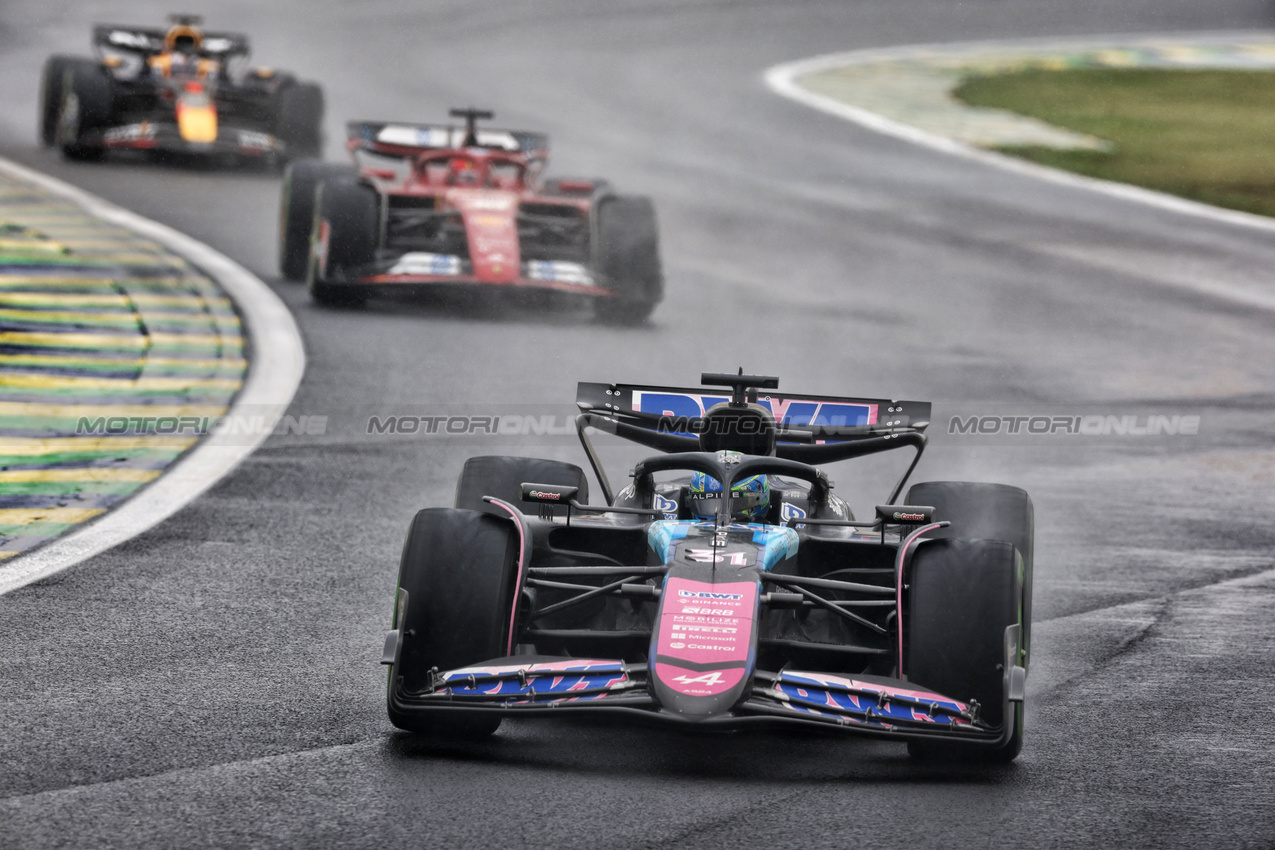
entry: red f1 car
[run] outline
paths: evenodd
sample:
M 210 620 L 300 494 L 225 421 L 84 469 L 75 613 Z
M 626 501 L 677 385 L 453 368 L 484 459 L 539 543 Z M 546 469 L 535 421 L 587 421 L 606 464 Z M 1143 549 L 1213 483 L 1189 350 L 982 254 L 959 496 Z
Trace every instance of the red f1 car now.
M 457 284 L 559 291 L 590 299 L 600 319 L 620 323 L 644 322 L 661 299 L 663 287 L 655 212 L 648 198 L 617 195 L 603 180 L 540 180 L 548 155 L 548 137 L 537 133 L 477 128 L 477 120 L 492 118 L 492 112 L 452 109 L 451 116 L 465 119 L 465 126 L 350 122 L 347 145 L 356 165 L 344 166 L 308 160 L 291 163 L 285 174 L 280 213 L 279 252 L 281 274 L 292 280 L 307 279 L 312 297 L 322 304 L 358 304 L 374 293 Z

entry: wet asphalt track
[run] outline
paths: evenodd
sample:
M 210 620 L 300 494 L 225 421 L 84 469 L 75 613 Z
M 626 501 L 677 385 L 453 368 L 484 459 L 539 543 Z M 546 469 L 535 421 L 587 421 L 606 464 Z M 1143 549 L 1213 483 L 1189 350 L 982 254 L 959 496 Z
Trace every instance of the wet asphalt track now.
M 34 147 L 34 94 L 43 57 L 85 45 L 91 20 L 150 21 L 157 11 L 143 3 L 10 3 L 0 13 L 0 152 L 191 233 L 273 281 L 301 323 L 311 361 L 293 413 L 330 417 L 325 437 L 276 437 L 210 494 L 145 536 L 59 576 L 0 598 L 0 846 L 526 846 L 530 847 L 1167 846 L 1270 847 L 1275 840 L 1275 574 L 1273 570 L 1275 317 L 1194 292 L 1194 284 L 1275 287 L 1275 246 L 1270 237 L 1009 175 L 882 138 L 770 95 L 759 76 L 772 63 L 852 47 L 983 38 L 1272 26 L 1275 14 L 1266 2 L 792 2 L 432 3 L 306 4 L 305 14 L 256 3 L 207 4 L 208 24 L 251 30 L 260 60 L 323 79 L 334 140 L 344 117 L 434 118 L 453 104 L 491 105 L 504 123 L 552 132 L 557 174 L 596 174 L 655 197 L 661 218 L 669 297 L 646 329 L 605 330 L 575 315 L 453 300 L 447 307 L 381 303 L 359 313 L 320 310 L 274 274 L 275 177 L 120 164 L 74 166 Z M 402 531 L 416 507 L 447 503 L 466 455 L 505 451 L 579 459 L 572 441 L 557 437 L 463 443 L 366 435 L 366 416 L 457 411 L 566 414 L 576 379 L 692 383 L 701 370 L 735 368 L 781 375 L 785 389 L 934 399 L 936 437 L 916 479 L 997 479 L 1029 488 L 1037 507 L 1036 621 L 1025 753 L 1008 769 L 951 770 L 913 765 L 896 745 L 777 735 L 701 738 L 593 725 L 509 723 L 490 744 L 470 748 L 430 745 L 393 732 L 384 715 L 381 651 Z M 1200 414 L 1200 435 L 1176 440 L 967 438 L 942 433 L 951 412 Z M 870 506 L 885 487 L 883 463 L 834 475 L 857 508 Z

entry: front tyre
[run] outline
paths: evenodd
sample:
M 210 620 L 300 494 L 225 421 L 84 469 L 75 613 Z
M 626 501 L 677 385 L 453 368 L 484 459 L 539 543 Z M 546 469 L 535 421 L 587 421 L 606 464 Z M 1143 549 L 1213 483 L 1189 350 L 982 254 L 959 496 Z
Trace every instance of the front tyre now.
M 56 144 L 59 115 L 62 107 L 64 79 L 67 70 L 71 64 L 86 61 L 77 57 L 53 56 L 46 59 L 41 78 L 39 100 L 39 140 L 43 147 L 51 147 Z
M 315 203 L 316 211 L 309 255 L 308 281 L 310 294 L 315 302 L 328 306 L 352 306 L 366 302 L 368 292 L 357 284 L 333 283 L 355 277 L 373 262 L 379 234 L 379 208 L 377 192 L 371 187 L 355 179 L 337 178 L 322 181 L 317 191 Z
M 904 625 L 906 644 L 904 671 L 910 683 L 965 702 L 978 701 L 981 719 L 994 727 L 1012 726 L 1009 743 L 997 748 L 963 742 L 909 741 L 909 753 L 915 758 L 980 763 L 1008 763 L 1018 756 L 1022 746 L 1023 724 L 1022 702 L 1011 702 L 1006 716 L 1006 629 L 1021 624 L 1021 557 L 1010 541 L 954 538 L 920 541 L 912 559 Z
M 649 198 L 612 196 L 599 201 L 595 255 L 595 264 L 607 286 L 616 294 L 611 297 L 600 296 L 595 299 L 595 314 L 601 321 L 612 324 L 637 325 L 647 320 L 663 296 L 663 280 L 659 253 L 657 221 L 654 207 Z
M 86 143 L 91 132 L 110 126 L 114 115 L 114 81 L 107 69 L 96 61 L 83 59 L 66 59 L 61 62 L 61 87 L 56 125 L 53 133 L 54 142 L 61 146 L 64 156 L 73 160 L 99 160 L 105 155 L 105 149 L 99 145 L 90 145 Z
M 315 212 L 315 197 L 319 184 L 325 179 L 341 177 L 353 178 L 358 173 L 353 166 L 330 163 L 312 159 L 290 162 L 284 173 L 280 203 L 278 238 L 279 268 L 282 275 L 289 280 L 301 281 L 306 279 L 310 238 Z
M 389 674 L 388 715 L 397 728 L 441 737 L 479 739 L 492 735 L 501 723 L 500 714 L 455 710 L 412 712 L 395 698 L 396 689 L 408 696 L 427 693 L 432 686 L 431 669 L 446 671 L 505 656 L 519 555 L 518 536 L 508 521 L 474 511 L 446 508 L 420 510 L 409 528 L 401 559 L 398 588 L 407 597 L 401 608 L 397 603 L 393 627 L 399 630 L 401 642 L 398 657 Z

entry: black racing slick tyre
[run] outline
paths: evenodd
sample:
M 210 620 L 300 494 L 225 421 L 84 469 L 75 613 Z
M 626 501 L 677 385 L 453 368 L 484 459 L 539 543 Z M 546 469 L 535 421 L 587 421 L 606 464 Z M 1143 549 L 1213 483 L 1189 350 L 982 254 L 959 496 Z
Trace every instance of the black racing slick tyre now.
M 646 321 L 663 296 L 663 281 L 658 242 L 658 230 L 654 206 L 648 198 L 611 196 L 599 202 L 595 262 L 607 286 L 615 292 L 615 296 L 595 298 L 595 313 L 601 321 L 612 324 L 635 325 Z
M 480 739 L 493 734 L 500 725 L 501 715 L 460 710 L 410 711 L 410 696 L 427 693 L 433 684 L 431 670 L 446 671 L 505 656 L 514 587 L 519 560 L 519 539 L 511 523 L 479 512 L 449 508 L 431 508 L 416 513 L 408 532 L 401 557 L 394 625 L 401 635 L 397 659 L 389 672 L 388 717 L 396 727 L 410 731 L 453 738 Z M 396 689 L 407 699 L 395 700 Z
M 279 266 L 281 274 L 288 280 L 302 281 L 306 278 L 311 231 L 314 223 L 315 196 L 319 183 L 326 179 L 340 177 L 354 178 L 358 172 L 353 166 L 322 162 L 313 158 L 292 162 L 286 167 L 283 178 L 280 204 L 278 238 Z
M 77 160 L 99 160 L 106 152 L 101 146 L 85 144 L 89 132 L 110 126 L 114 113 L 114 81 L 107 69 L 96 61 L 84 59 L 65 59 L 61 64 L 61 89 L 54 135 L 55 144 L 60 144 L 65 157 Z
M 355 284 L 331 283 L 331 281 L 356 276 L 361 268 L 368 266 L 373 262 L 379 234 L 379 209 L 378 196 L 373 188 L 355 179 L 339 178 L 323 180 L 319 185 L 315 200 L 316 212 L 309 256 L 309 292 L 316 303 L 331 306 L 351 306 L 363 303 L 367 298 L 367 290 Z
M 915 685 L 958 700 L 979 702 L 979 717 L 993 727 L 1013 726 L 1008 743 L 998 747 L 976 744 L 939 741 L 909 741 L 909 753 L 916 758 L 985 763 L 1007 763 L 1017 757 L 1022 747 L 1022 702 L 1012 702 L 1006 717 L 1006 629 L 1020 624 L 1020 555 L 1010 542 L 1002 540 L 949 538 L 940 540 L 924 540 L 917 544 L 910 566 L 904 628 L 906 645 L 904 673 Z
M 521 483 L 532 483 L 579 487 L 577 502 L 588 504 L 588 485 L 584 472 L 576 465 L 554 460 L 504 456 L 480 456 L 468 459 L 459 478 L 455 503 L 456 507 L 490 512 L 488 504 L 482 501 L 484 496 L 491 496 L 517 506 L 521 499 Z M 553 513 L 560 515 L 565 514 L 566 508 L 554 506 Z
M 969 482 L 922 482 L 910 488 L 905 504 L 935 507 L 934 519 L 952 522 L 949 527 L 928 533 L 928 537 L 990 538 L 1010 541 L 1021 554 L 1023 569 L 1022 585 L 1023 653 L 1021 664 L 1026 669 L 1029 660 L 1032 604 L 1034 530 L 1034 508 L 1029 495 L 1020 488 L 1001 484 Z
M 58 123 L 63 97 L 64 76 L 69 66 L 75 63 L 86 61 L 77 57 L 53 56 L 46 59 L 41 78 L 39 97 L 39 138 L 43 147 L 51 147 L 56 144 Z
M 315 158 L 322 156 L 322 124 L 324 112 L 324 100 L 322 89 L 315 83 L 295 83 L 283 87 L 278 91 L 275 118 L 275 135 L 284 141 L 288 159 Z

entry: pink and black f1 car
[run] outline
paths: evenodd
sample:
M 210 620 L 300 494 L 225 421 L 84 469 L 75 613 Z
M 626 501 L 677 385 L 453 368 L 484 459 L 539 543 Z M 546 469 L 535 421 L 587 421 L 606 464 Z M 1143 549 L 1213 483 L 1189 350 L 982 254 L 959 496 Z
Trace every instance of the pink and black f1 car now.
M 541 180 L 548 155 L 548 137 L 537 133 L 477 128 L 477 120 L 490 118 L 492 113 L 467 108 L 450 113 L 465 120 L 464 126 L 350 122 L 348 144 L 354 167 L 311 161 L 291 163 L 285 175 L 280 214 L 279 251 L 281 273 L 289 279 L 308 279 L 312 297 L 323 304 L 360 303 L 373 293 L 461 285 L 556 291 L 590 299 L 601 319 L 618 322 L 645 321 L 663 295 L 655 211 L 647 198 L 617 195 L 605 180 Z
M 112 149 L 277 162 L 320 153 L 323 100 L 321 88 L 269 68 L 242 68 L 250 49 L 247 36 L 236 33 L 202 31 L 198 16 L 172 16 L 168 30 L 98 24 L 93 30 L 94 59 L 60 56 L 49 57 L 44 67 L 40 99 L 40 137 L 44 146 L 58 146 L 71 159 L 99 159 Z
M 588 505 L 588 484 L 580 467 L 559 461 L 509 457 L 472 457 L 462 472 L 454 508 L 423 509 L 415 516 L 404 544 L 392 625 L 384 647 L 390 720 L 404 730 L 452 736 L 491 735 L 504 718 L 601 714 L 704 729 L 792 726 L 857 733 L 907 743 L 913 756 L 1007 762 L 1020 753 L 1030 625 L 1033 509 L 1024 490 L 997 484 L 937 482 L 914 485 L 901 503 L 898 498 L 925 445 L 929 403 L 780 394 L 774 377 L 705 374 L 702 383 L 730 390 L 581 383 L 577 428 L 606 503 Z M 907 470 L 873 518 L 857 520 L 817 466 L 905 446 L 916 450 Z M 589 432 L 604 431 L 662 452 L 636 464 L 631 485 L 613 494 Z

